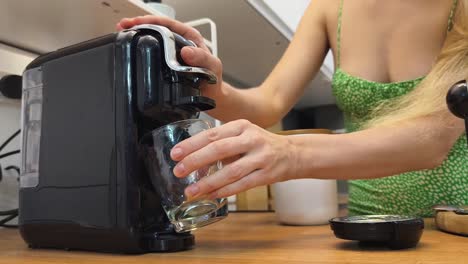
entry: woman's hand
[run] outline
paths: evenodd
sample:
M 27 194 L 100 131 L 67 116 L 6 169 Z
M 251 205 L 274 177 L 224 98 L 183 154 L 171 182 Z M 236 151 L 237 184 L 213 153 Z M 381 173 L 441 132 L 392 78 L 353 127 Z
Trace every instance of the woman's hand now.
M 203 178 L 198 182 L 188 187 L 185 192 L 187 196 L 192 197 L 207 195 L 211 198 L 220 198 L 229 196 L 258 186 L 287 180 L 295 177 L 297 168 L 296 163 L 296 149 L 287 137 L 273 134 L 245 120 L 238 120 L 200 133 L 176 145 L 171 152 L 171 156 L 175 161 L 179 161 L 173 172 L 178 177 L 185 177 L 195 170 L 214 163 L 219 160 L 228 160 L 232 161 L 214 174 Z
M 217 84 L 209 85 L 205 84 L 201 89 L 203 95 L 214 99 L 218 101 L 220 98 L 220 93 L 223 81 L 222 80 L 222 74 L 223 70 L 222 63 L 218 58 L 212 55 L 209 49 L 204 42 L 204 39 L 200 33 L 195 29 L 181 22 L 169 18 L 151 15 L 141 16 L 133 18 L 123 18 L 116 26 L 118 30 L 124 30 L 140 24 L 153 24 L 163 26 L 180 35 L 194 42 L 198 47 L 184 47 L 181 51 L 181 55 L 184 62 L 191 66 L 205 68 L 210 70 L 217 76 L 218 80 Z

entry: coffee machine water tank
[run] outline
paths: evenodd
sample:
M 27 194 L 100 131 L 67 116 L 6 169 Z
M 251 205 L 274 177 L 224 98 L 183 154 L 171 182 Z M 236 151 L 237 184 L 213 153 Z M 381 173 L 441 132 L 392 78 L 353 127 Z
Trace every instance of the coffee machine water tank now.
M 160 204 L 160 199 L 151 184 L 144 166 L 144 160 L 139 142 L 144 134 L 162 125 L 175 121 L 196 117 L 202 111 L 214 108 L 216 103 L 211 99 L 201 96 L 199 87 L 203 82 L 216 83 L 216 76 L 208 70 L 184 65 L 180 58 L 180 49 L 193 43 L 163 27 L 151 25 L 144 25 L 108 35 L 55 51 L 39 57 L 29 64 L 23 75 L 22 144 L 22 171 L 20 179 L 19 225 L 22 237 L 30 247 L 89 250 L 96 251 L 134 253 L 175 251 L 189 249 L 194 245 L 194 237 L 189 233 L 177 234 L 168 220 Z

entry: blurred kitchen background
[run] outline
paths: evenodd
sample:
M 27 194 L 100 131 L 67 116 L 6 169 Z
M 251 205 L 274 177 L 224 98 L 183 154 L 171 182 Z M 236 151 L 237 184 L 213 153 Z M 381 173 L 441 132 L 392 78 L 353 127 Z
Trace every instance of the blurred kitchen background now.
M 224 79 L 237 87 L 246 88 L 258 85 L 266 78 L 287 47 L 302 15 L 310 0 L 178 0 L 147 1 L 137 0 L 40 0 L 1 0 L 0 5 L 0 77 L 10 74 L 21 74 L 26 65 L 38 55 L 66 46 L 115 31 L 115 24 L 122 18 L 148 14 L 171 15 L 170 10 L 174 10 L 176 19 L 184 22 L 207 18 L 211 19 L 217 25 L 217 36 L 218 54 L 224 65 Z M 319 73 L 309 85 L 303 97 L 281 123 L 269 129 L 273 131 L 308 128 L 326 128 L 342 133 L 343 121 L 341 113 L 337 108 L 331 93 L 330 84 L 331 76 L 334 70 L 332 57 L 329 53 Z M 0 211 L 17 207 L 18 176 L 15 170 L 4 170 L 10 165 L 19 165 L 19 154 L 0 160 L 3 171 L 3 176 L 0 182 Z M 269 187 L 260 187 L 231 198 L 231 209 L 260 211 L 273 209 Z M 0 145 L 20 127 L 20 101 L 0 96 Z M 347 182 L 339 182 L 340 203 L 346 203 Z M 6 152 L 20 149 L 19 136 L 1 152 Z M 208 26 L 200 26 L 199 29 L 210 42 L 210 31 Z

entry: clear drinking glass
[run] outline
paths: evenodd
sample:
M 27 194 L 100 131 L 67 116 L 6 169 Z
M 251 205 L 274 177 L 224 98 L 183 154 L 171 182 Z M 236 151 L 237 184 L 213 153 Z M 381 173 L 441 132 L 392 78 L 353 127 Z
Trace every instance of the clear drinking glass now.
M 184 192 L 185 188 L 198 181 L 203 177 L 207 177 L 219 170 L 221 165 L 220 162 L 202 168 L 183 178 L 177 178 L 173 173 L 173 169 L 177 163 L 171 159 L 170 154 L 173 147 L 180 142 L 198 133 L 211 128 L 212 126 L 209 122 L 199 119 L 190 119 L 176 122 L 163 126 L 151 132 L 152 145 L 147 153 L 146 163 L 152 183 L 156 190 L 160 195 L 162 205 L 170 221 L 174 226 L 176 232 L 186 232 L 219 221 L 227 216 L 227 199 L 209 199 L 205 197 L 198 197 L 195 199 L 188 199 Z

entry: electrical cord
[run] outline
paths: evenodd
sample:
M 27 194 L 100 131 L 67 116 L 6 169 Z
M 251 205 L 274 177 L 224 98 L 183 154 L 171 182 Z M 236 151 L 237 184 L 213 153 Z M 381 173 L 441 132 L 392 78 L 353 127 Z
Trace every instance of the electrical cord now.
M 0 147 L 0 153 L 14 138 L 20 134 L 21 130 L 20 129 L 18 130 L 3 143 Z
M 15 225 L 7 224 L 7 223 L 15 218 L 19 215 L 19 213 L 18 209 L 12 209 L 14 210 L 0 211 L 0 216 L 5 216 L 5 218 L 1 219 L 0 222 L 0 227 L 11 228 L 15 228 L 19 226 Z M 20 134 L 21 130 L 18 130 L 12 135 L 1 145 L 0 146 L 0 152 L 17 136 Z M 0 154 L 0 159 L 13 155 L 20 153 L 20 150 L 14 150 L 16 151 L 11 151 L 4 154 Z M 15 170 L 18 174 L 19 176 L 20 169 L 16 166 L 9 166 L 4 169 L 7 170 Z M 0 182 L 3 178 L 3 174 L 1 164 L 0 167 Z
M 17 228 L 18 226 L 19 225 L 14 225 L 8 224 L 6 223 L 12 220 L 18 216 L 18 210 L 16 210 L 17 212 L 8 216 L 5 218 L 1 220 L 0 221 L 0 227 L 13 228 Z
M 20 150 L 16 150 L 14 151 L 8 152 L 4 154 L 0 154 L 0 159 L 10 156 L 12 156 L 12 155 L 20 153 Z
M 18 213 L 18 209 L 14 209 L 12 210 L 4 211 L 0 211 L 0 216 L 4 216 L 11 215 L 17 213 Z
M 15 170 L 19 176 L 20 172 L 20 169 L 16 166 L 9 166 L 4 169 L 6 170 Z
M 6 216 L 4 219 L 0 220 L 0 227 L 9 228 L 17 228 L 18 226 L 19 225 L 15 225 L 7 224 L 7 223 L 15 218 L 19 215 L 19 210 L 17 209 L 12 209 L 14 210 L 0 211 L 0 216 Z M 18 172 L 18 176 L 19 174 L 19 168 L 15 166 L 8 166 L 10 167 L 6 167 L 5 170 L 14 170 Z M 19 177 L 16 179 L 19 180 Z M 0 169 L 1 171 L 1 167 L 0 165 Z
M 6 171 L 13 170 L 17 172 L 18 177 L 17 178 L 18 183 L 19 181 L 20 171 L 19 167 L 15 166 L 9 166 L 5 168 Z
M 0 78 L 0 94 L 8 98 L 15 99 L 20 99 L 22 92 L 22 77 L 17 75 L 8 75 Z M 5 218 L 0 220 L 0 227 L 17 227 L 17 225 L 12 225 L 6 224 L 10 221 L 18 216 L 18 209 L 13 209 L 15 210 L 0 211 L 0 216 L 6 216 Z M 0 145 L 0 153 L 14 138 L 20 134 L 21 130 L 18 130 L 5 141 L 4 143 Z M 20 149 L 3 154 L 0 155 L 0 160 L 3 158 L 20 153 Z M 4 170 L 13 170 L 17 171 L 19 176 L 19 168 L 15 166 L 7 166 Z M 3 178 L 3 173 L 1 165 L 0 168 L 0 182 Z M 16 179 L 19 180 L 19 178 Z
M 5 168 L 5 171 L 13 170 L 16 171 L 18 175 L 17 179 L 19 182 L 20 169 L 16 166 L 9 166 Z M 3 177 L 3 172 L 1 164 L 0 165 L 0 182 L 2 181 Z

